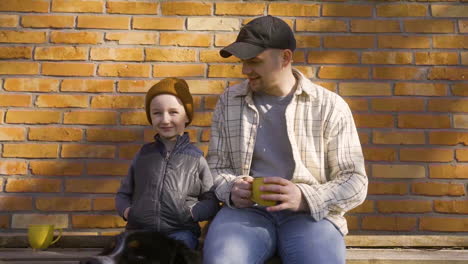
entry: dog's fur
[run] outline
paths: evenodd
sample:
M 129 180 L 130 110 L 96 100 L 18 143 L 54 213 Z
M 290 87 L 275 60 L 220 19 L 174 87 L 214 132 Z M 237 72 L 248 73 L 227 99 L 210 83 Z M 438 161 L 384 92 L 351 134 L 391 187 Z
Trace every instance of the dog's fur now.
M 168 237 L 158 232 L 148 231 L 128 231 L 116 236 L 111 244 L 107 247 L 97 256 L 84 260 L 80 261 L 80 264 L 201 264 L 201 255 L 196 251 L 189 249 L 186 245 L 181 242 Z

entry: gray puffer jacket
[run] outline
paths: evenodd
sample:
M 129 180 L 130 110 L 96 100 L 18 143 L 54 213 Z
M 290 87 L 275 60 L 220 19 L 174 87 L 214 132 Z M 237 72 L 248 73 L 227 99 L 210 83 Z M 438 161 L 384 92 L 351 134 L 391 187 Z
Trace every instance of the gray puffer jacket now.
M 122 217 L 126 208 L 130 207 L 127 222 L 127 229 L 142 229 L 155 230 L 165 233 L 169 233 L 179 230 L 189 230 L 198 236 L 200 231 L 197 222 L 207 220 L 214 217 L 219 208 L 219 202 L 214 194 L 213 179 L 206 161 L 201 150 L 191 144 L 187 132 L 183 136 L 179 136 L 172 152 L 168 152 L 157 134 L 154 142 L 145 144 L 136 155 L 129 170 L 128 174 L 123 180 L 115 198 L 117 211 Z

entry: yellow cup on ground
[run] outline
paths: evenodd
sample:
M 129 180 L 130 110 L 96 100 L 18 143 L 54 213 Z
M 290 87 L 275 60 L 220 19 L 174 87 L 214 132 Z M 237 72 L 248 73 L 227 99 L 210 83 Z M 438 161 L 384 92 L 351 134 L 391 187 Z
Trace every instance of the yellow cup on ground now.
M 276 201 L 266 200 L 262 199 L 260 196 L 264 194 L 274 194 L 274 192 L 272 192 L 260 191 L 260 186 L 266 185 L 270 185 L 264 183 L 264 177 L 256 177 L 258 178 L 254 178 L 252 185 L 252 195 L 251 200 L 258 204 L 258 205 L 265 206 L 272 206 L 276 205 Z
M 46 249 L 51 245 L 57 242 L 61 237 L 62 233 L 62 229 L 56 229 L 55 229 L 54 225 L 44 224 L 33 224 L 28 226 L 28 239 L 30 246 L 34 249 Z M 57 238 L 53 241 L 54 231 L 59 230 L 59 234 Z

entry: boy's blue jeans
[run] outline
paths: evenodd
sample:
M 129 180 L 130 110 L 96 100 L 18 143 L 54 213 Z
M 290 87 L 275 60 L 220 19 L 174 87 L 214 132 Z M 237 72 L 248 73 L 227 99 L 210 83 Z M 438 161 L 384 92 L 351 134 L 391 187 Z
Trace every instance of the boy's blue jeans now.
M 309 215 L 285 211 L 270 213 L 261 208 L 253 208 L 235 209 L 224 206 L 219 212 L 211 224 L 204 245 L 204 264 L 230 264 L 228 263 L 245 264 L 263 263 L 276 253 L 281 257 L 283 264 L 290 263 L 335 264 L 345 264 L 345 248 L 344 237 L 332 223 L 325 219 L 316 222 Z
M 188 247 L 192 249 L 196 249 L 198 246 L 198 237 L 192 232 L 188 230 L 179 230 L 181 231 L 176 231 L 172 233 L 168 234 L 168 237 L 178 240 L 182 242 Z

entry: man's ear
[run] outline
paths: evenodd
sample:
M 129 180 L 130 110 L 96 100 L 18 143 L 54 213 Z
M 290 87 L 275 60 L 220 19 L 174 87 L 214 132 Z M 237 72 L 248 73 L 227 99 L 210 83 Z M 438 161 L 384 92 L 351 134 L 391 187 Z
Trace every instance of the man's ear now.
M 293 62 L 293 53 L 292 51 L 288 49 L 284 49 L 283 51 L 282 49 L 282 66 L 285 67 Z

